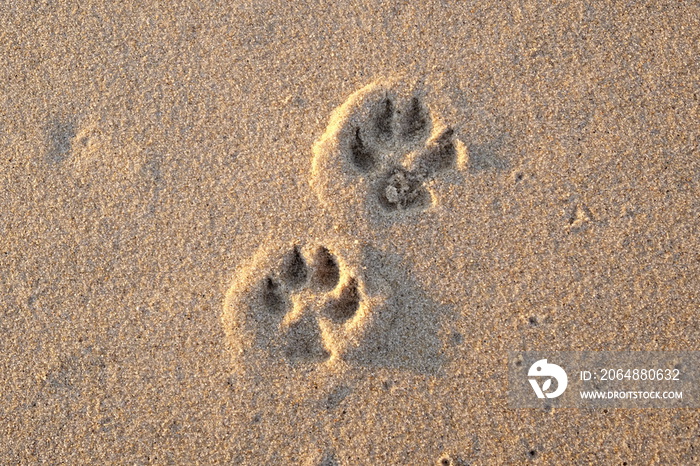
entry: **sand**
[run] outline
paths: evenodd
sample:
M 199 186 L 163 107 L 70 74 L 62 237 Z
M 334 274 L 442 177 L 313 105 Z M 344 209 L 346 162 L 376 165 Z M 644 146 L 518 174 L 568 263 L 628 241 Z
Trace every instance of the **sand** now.
M 5 4 L 0 20 L 0 463 L 198 464 L 695 464 L 700 454 L 700 416 L 696 409 L 514 409 L 507 404 L 509 350 L 699 350 L 700 246 L 700 6 L 695 2 L 375 2 L 171 2 L 148 5 L 55 2 Z

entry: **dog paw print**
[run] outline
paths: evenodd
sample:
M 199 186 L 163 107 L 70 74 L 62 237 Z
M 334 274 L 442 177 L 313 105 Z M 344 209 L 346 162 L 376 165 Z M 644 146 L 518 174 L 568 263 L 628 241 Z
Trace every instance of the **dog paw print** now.
M 301 370 L 336 367 L 387 367 L 429 374 L 437 373 L 444 362 L 446 338 L 443 331 L 455 310 L 431 299 L 414 280 L 400 257 L 367 245 L 358 248 L 347 239 L 331 245 L 299 241 L 261 247 L 249 263 L 239 268 L 226 296 L 222 316 L 227 345 L 232 357 L 232 369 L 239 373 L 274 374 L 278 364 Z
M 465 158 L 465 147 L 455 137 L 454 129 L 436 122 L 420 95 L 412 94 L 407 96 L 388 85 L 373 84 L 355 93 L 333 113 L 328 129 L 315 145 L 311 184 L 322 202 L 340 209 L 357 204 L 358 196 L 365 199 L 367 208 L 384 213 L 422 211 L 435 204 L 436 197 L 431 187 L 444 173 L 461 168 Z
M 265 267 L 255 267 L 251 274 L 240 283 L 234 285 L 230 291 L 225 305 L 224 320 L 225 327 L 234 347 L 243 352 L 252 345 L 267 352 L 275 358 L 283 359 L 290 363 L 320 363 L 337 358 L 341 358 L 352 344 L 357 327 L 362 327 L 362 316 L 371 301 L 364 296 L 362 282 L 342 262 L 337 255 L 323 245 L 301 247 L 295 244 L 279 257 L 266 261 Z

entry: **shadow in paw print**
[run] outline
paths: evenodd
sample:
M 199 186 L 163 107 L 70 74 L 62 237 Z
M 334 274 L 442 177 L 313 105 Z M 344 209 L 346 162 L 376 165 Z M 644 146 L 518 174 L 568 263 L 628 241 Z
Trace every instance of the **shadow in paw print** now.
M 361 299 L 356 278 L 350 278 L 347 284 L 341 288 L 339 295 L 336 299 L 331 300 L 323 313 L 336 323 L 344 323 L 355 315 L 359 308 Z
M 315 260 L 316 268 L 315 280 L 322 289 L 326 290 L 330 290 L 336 287 L 340 279 L 340 274 L 339 265 L 334 255 L 325 247 L 320 247 L 317 251 Z
M 416 171 L 426 178 L 429 178 L 441 172 L 454 168 L 457 160 L 457 153 L 455 145 L 453 141 L 454 130 L 450 128 L 446 128 L 432 143 L 428 145 L 426 149 L 418 158 Z
M 285 343 L 284 356 L 289 360 L 293 362 L 299 361 L 304 362 L 322 362 L 326 360 L 330 357 L 330 353 L 324 346 L 320 331 L 316 322 L 312 315 L 304 315 L 303 317 L 295 321 L 288 326 L 284 334 Z
M 379 103 L 377 114 L 374 120 L 374 124 L 378 138 L 379 140 L 388 141 L 393 137 L 394 130 L 393 125 L 395 110 L 393 101 L 388 97 Z
M 298 246 L 295 246 L 290 254 L 286 255 L 282 268 L 281 277 L 291 289 L 296 289 L 302 286 L 306 281 L 308 277 L 308 272 L 306 264 L 302 256 Z
M 75 123 L 69 119 L 56 119 L 51 121 L 46 129 L 46 139 L 47 145 L 46 162 L 53 165 L 59 164 L 65 160 L 69 155 L 72 147 L 72 143 L 76 135 L 76 130 Z
M 268 276 L 264 280 L 261 292 L 262 300 L 265 309 L 274 315 L 279 315 L 285 312 L 287 303 L 285 301 L 280 283 L 272 277 Z
M 401 131 L 400 135 L 404 140 L 411 141 L 415 141 L 429 134 L 429 114 L 425 108 L 417 97 L 414 97 L 410 100 L 410 104 L 401 117 Z
M 357 128 L 352 141 L 350 144 L 350 160 L 354 167 L 362 172 L 369 172 L 375 167 L 377 154 L 368 147 L 363 141 L 360 135 L 360 128 Z

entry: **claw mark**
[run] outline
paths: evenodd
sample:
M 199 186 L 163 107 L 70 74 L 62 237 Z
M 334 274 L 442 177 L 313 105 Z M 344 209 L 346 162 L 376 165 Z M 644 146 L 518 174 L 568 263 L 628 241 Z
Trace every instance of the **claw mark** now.
M 360 128 L 357 128 L 355 132 L 355 137 L 350 146 L 351 160 L 352 164 L 360 171 L 365 172 L 372 170 L 375 164 L 375 157 L 371 150 L 364 144 L 360 135 Z
M 315 264 L 316 262 L 316 281 L 320 284 L 323 289 L 328 290 L 335 288 L 339 281 L 340 274 L 339 267 L 335 259 L 328 249 L 324 247 L 321 247 L 317 250 Z
M 306 281 L 308 273 L 306 264 L 301 254 L 298 246 L 295 246 L 291 254 L 286 259 L 282 275 L 283 280 L 292 288 L 297 288 L 304 284 Z
M 409 106 L 402 120 L 402 130 L 401 135 L 404 139 L 413 140 L 420 136 L 427 128 L 428 124 L 426 112 L 417 97 L 413 97 L 410 102 Z
M 272 278 L 269 275 L 265 280 L 263 286 L 263 292 L 262 296 L 264 305 L 268 309 L 270 313 L 278 315 L 284 312 L 285 304 L 280 285 Z
M 381 139 L 390 139 L 393 134 L 393 130 L 392 126 L 394 113 L 394 109 L 393 102 L 387 97 L 380 105 L 380 111 L 375 120 L 375 124 L 378 134 Z
M 457 157 L 456 149 L 452 138 L 454 133 L 453 128 L 446 128 L 435 140 L 422 155 L 418 163 L 419 170 L 426 176 L 431 176 L 437 173 L 454 167 Z
M 359 308 L 360 300 L 359 292 L 356 280 L 353 277 L 349 282 L 341 291 L 338 299 L 330 303 L 328 311 L 328 316 L 333 320 L 337 322 L 344 322 L 353 317 Z

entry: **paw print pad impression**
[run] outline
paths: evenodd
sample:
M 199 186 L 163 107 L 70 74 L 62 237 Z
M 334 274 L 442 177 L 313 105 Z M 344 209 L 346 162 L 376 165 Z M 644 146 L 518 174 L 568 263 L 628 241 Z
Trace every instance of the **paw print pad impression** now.
M 241 275 L 241 279 L 233 284 L 227 295 L 223 319 L 225 328 L 232 348 L 242 355 L 254 348 L 261 350 L 274 359 L 286 361 L 291 364 L 316 364 L 343 358 L 346 352 L 356 346 L 365 325 L 372 301 L 365 294 L 362 280 L 347 267 L 338 256 L 322 245 L 293 245 L 283 252 L 279 251 L 270 253 Z
M 430 208 L 437 201 L 430 184 L 439 183 L 441 175 L 451 170 L 461 169 L 465 159 L 464 145 L 456 139 L 453 128 L 437 123 L 420 96 L 415 93 L 403 92 L 390 84 L 374 83 L 352 94 L 345 103 L 334 112 L 326 131 L 314 146 L 311 184 L 322 203 L 336 210 L 355 208 L 384 214 L 418 212 Z

